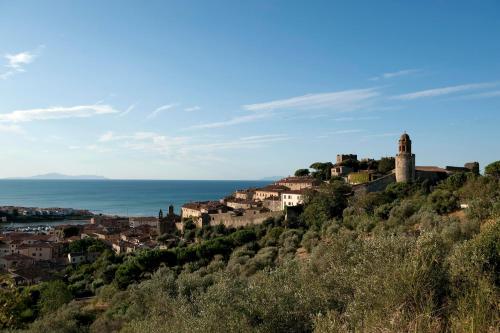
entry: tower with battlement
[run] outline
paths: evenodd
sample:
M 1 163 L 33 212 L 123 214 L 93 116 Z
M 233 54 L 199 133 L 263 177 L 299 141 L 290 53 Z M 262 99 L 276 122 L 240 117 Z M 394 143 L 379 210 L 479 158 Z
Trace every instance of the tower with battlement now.
M 411 141 L 409 136 L 406 132 L 399 138 L 399 146 L 398 153 L 395 159 L 395 174 L 397 182 L 413 182 L 415 179 L 415 154 L 412 154 L 411 147 Z

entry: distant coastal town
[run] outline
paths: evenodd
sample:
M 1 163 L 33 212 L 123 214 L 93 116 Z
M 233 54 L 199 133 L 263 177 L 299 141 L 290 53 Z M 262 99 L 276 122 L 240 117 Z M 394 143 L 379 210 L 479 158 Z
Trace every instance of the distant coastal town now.
M 41 208 L 6 206 L 0 207 L 1 222 L 39 222 L 73 220 L 89 220 L 89 222 L 75 225 L 63 224 L 45 228 L 3 230 L 0 235 L 0 269 L 11 275 L 18 284 L 31 284 L 49 279 L 69 265 L 92 262 L 98 257 L 103 245 L 118 254 L 127 254 L 143 249 L 167 249 L 181 239 L 188 241 L 196 241 L 196 231 L 204 228 L 221 226 L 235 229 L 281 217 L 287 220 L 295 218 L 301 213 L 308 196 L 317 191 L 323 191 L 324 185 L 337 181 L 350 185 L 352 194 L 382 191 L 390 184 L 397 182 L 413 182 L 417 180 L 434 184 L 455 173 L 479 173 L 479 163 L 470 161 L 462 167 L 448 166 L 443 168 L 434 166 L 417 166 L 411 147 L 412 143 L 408 134 L 404 133 L 399 139 L 397 156 L 393 157 L 383 157 L 377 160 L 369 158 L 359 159 L 356 154 L 337 154 L 335 162 L 317 162 L 306 168 L 296 170 L 293 176 L 286 177 L 264 187 L 240 189 L 219 200 L 184 203 L 178 215 L 171 204 L 166 210 L 160 209 L 157 216 L 135 217 L 112 216 L 92 213 L 91 211 L 68 208 Z

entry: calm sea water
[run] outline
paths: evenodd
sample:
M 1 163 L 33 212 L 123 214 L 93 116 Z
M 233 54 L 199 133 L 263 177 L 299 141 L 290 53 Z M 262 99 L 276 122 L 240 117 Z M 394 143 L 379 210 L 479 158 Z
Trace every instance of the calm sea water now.
M 169 204 L 173 204 L 176 211 L 180 212 L 180 206 L 186 202 L 206 200 L 217 200 L 229 194 L 238 189 L 262 186 L 271 183 L 267 181 L 204 181 L 160 180 L 0 180 L 0 205 L 7 205 L 37 207 L 57 207 L 87 209 L 95 213 L 114 214 L 129 216 L 156 216 L 160 208 L 166 210 Z

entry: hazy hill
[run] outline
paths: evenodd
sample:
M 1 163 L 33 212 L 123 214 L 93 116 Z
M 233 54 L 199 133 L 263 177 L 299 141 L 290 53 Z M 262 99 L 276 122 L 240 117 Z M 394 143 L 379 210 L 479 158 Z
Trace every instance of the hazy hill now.
M 46 173 L 48 174 L 34 175 L 36 176 L 26 177 L 12 177 L 7 179 L 26 179 L 47 180 L 103 180 L 107 179 L 106 177 L 94 175 L 68 175 L 57 173 Z

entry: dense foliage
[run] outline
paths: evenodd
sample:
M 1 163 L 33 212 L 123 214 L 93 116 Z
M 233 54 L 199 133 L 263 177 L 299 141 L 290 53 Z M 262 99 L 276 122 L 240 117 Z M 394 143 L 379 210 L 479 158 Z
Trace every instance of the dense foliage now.
M 317 192 L 308 193 L 303 211 L 294 217 L 267 220 L 262 224 L 236 230 L 219 227 L 198 229 L 169 249 L 144 251 L 118 256 L 106 249 L 95 263 L 68 268 L 62 280 L 20 289 L 11 285 L 0 290 L 0 323 L 5 327 L 24 329 L 28 332 L 341 332 L 497 332 L 500 324 L 500 180 L 492 175 L 486 177 L 457 173 L 436 186 L 427 183 L 393 184 L 383 192 L 352 196 L 348 185 L 340 181 L 332 181 Z M 81 296 L 93 296 L 84 300 L 70 300 Z M 468 208 L 460 210 L 460 204 L 467 204 Z

